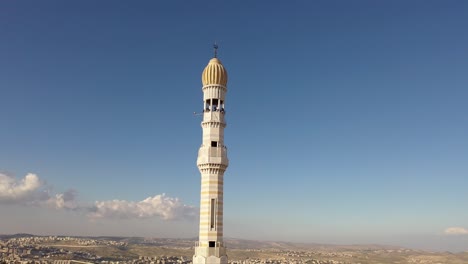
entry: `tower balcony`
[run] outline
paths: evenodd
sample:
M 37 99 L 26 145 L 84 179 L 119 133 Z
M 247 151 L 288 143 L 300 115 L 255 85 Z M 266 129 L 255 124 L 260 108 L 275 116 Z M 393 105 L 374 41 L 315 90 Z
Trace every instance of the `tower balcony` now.
M 208 247 L 208 245 L 204 245 L 203 243 L 197 242 L 195 244 L 195 255 L 205 256 L 206 257 L 210 256 L 214 256 L 218 257 L 227 255 L 226 254 L 226 249 L 223 244 L 222 242 L 216 242 L 213 247 Z
M 229 163 L 227 155 L 227 148 L 224 146 L 212 147 L 203 146 L 199 149 L 197 161 L 197 165 L 210 164 L 218 164 L 223 166 L 221 167 L 226 167 L 230 164 Z
M 216 124 L 220 124 L 222 127 L 226 127 L 225 117 L 225 113 L 224 110 L 216 110 L 212 111 L 208 110 L 204 110 L 203 115 L 202 127 L 206 127 L 207 125 L 214 126 L 212 125 L 216 126 Z

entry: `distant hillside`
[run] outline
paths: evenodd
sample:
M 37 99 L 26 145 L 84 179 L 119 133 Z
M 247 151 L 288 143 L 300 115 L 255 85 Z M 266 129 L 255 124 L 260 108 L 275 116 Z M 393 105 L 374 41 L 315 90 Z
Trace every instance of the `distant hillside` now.
M 351 250 L 367 250 L 390 249 L 403 249 L 401 247 L 382 245 L 336 245 L 328 244 L 306 243 L 299 243 L 274 241 L 251 240 L 232 238 L 225 238 L 224 241 L 228 249 L 249 250 L 276 249 L 277 250 L 309 250 L 313 249 L 318 250 L 328 250 L 332 251 Z M 189 238 L 185 239 L 173 238 L 149 238 L 139 237 L 101 236 L 97 237 L 81 236 L 72 236 L 74 237 L 101 240 L 110 240 L 124 242 L 131 244 L 149 245 L 167 247 L 177 247 L 188 248 L 193 247 L 198 238 Z M 22 237 L 44 237 L 31 234 L 14 234 L 12 235 L 0 235 L 0 239 L 6 239 Z M 57 236 L 61 238 L 65 236 Z
M 38 237 L 37 235 L 22 233 L 18 233 L 20 234 L 8 234 L 10 235 L 4 234 L 0 234 L 0 239 L 9 239 L 13 238 L 30 237 Z
M 339 250 L 366 250 L 389 249 L 402 249 L 402 247 L 383 245 L 337 245 L 329 244 L 307 243 L 284 242 L 276 241 L 272 241 L 250 240 L 230 238 L 224 238 L 225 242 L 228 248 L 235 249 L 268 249 L 291 250 L 311 250 L 309 249 L 330 250 L 336 251 Z

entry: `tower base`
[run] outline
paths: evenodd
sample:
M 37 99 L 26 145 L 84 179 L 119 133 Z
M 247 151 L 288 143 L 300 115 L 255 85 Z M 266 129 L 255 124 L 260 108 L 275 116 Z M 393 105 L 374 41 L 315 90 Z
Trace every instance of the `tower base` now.
M 195 254 L 193 257 L 193 264 L 226 264 L 228 263 L 228 259 L 226 253 L 226 249 L 223 247 L 195 247 Z

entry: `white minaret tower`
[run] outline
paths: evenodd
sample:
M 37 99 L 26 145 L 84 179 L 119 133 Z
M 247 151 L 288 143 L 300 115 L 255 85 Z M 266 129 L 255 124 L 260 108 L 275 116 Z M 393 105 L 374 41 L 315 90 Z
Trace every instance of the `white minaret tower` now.
M 224 128 L 226 127 L 225 116 L 225 97 L 227 90 L 227 73 L 221 62 L 217 57 L 217 46 L 215 43 L 214 47 L 215 51 L 214 56 L 209 62 L 202 73 L 203 93 L 203 102 L 204 106 L 202 126 L 203 132 L 203 137 L 202 144 L 199 150 L 197 164 L 201 174 L 201 192 L 200 211 L 199 240 L 196 244 L 193 260 L 193 264 L 227 264 L 227 259 L 226 250 L 223 243 L 223 176 L 228 165 L 227 150 L 224 144 Z

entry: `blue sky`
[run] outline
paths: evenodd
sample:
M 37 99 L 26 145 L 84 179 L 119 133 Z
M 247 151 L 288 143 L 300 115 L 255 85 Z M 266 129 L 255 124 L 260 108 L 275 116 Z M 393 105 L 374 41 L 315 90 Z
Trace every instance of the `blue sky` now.
M 196 214 L 199 200 L 200 176 L 195 163 L 201 140 L 200 118 L 192 114 L 202 109 L 201 72 L 212 56 L 212 43 L 216 40 L 220 45 L 219 56 L 229 73 L 225 142 L 229 149 L 230 166 L 225 175 L 225 236 L 241 238 L 326 243 L 378 243 L 444 250 L 468 250 L 468 103 L 468 33 L 468 4 L 464 1 L 143 1 L 136 2 L 112 1 L 7 1 L 0 4 L 0 88 L 2 110 L 0 114 L 0 207 L 2 214 L 0 233 L 28 232 L 37 234 L 126 235 L 176 237 L 195 237 L 198 233 Z M 96 202 L 137 203 L 149 197 L 165 203 L 177 198 L 176 207 L 169 216 L 158 210 L 141 218 L 138 214 L 108 215 L 96 209 Z M 72 193 L 68 206 L 55 204 L 65 193 Z

